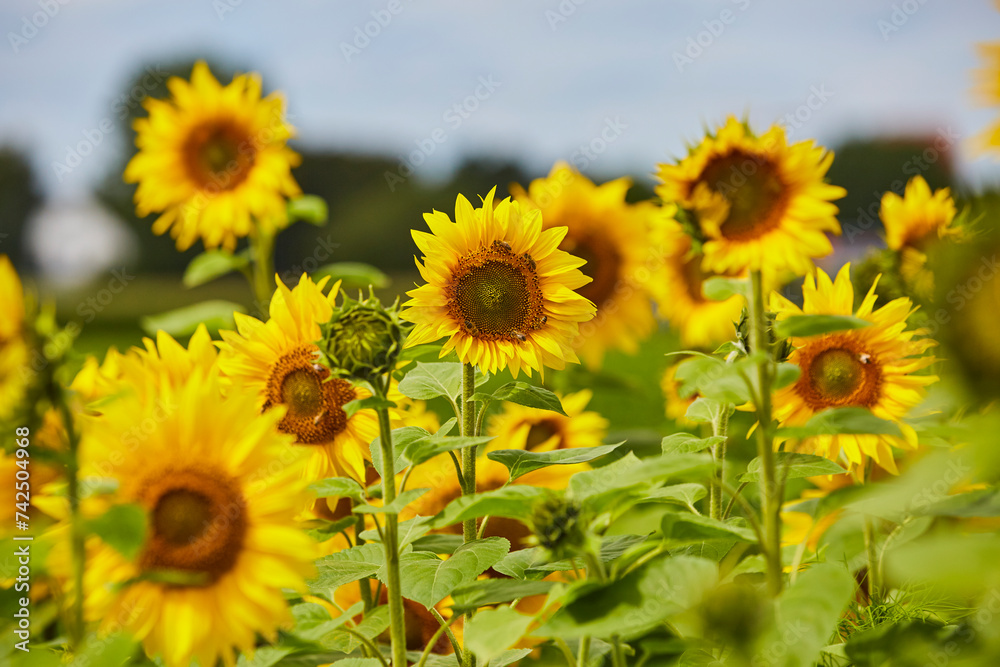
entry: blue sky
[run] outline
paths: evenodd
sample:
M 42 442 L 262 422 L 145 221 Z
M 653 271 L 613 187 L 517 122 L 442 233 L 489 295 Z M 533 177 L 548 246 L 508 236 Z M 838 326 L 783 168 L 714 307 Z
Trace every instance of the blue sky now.
M 1000 181 L 1000 161 L 973 155 L 967 143 L 1000 112 L 974 107 L 970 92 L 977 60 L 974 43 L 1000 38 L 1000 14 L 987 0 L 840 0 L 833 2 L 734 0 L 653 2 L 634 0 L 514 0 L 464 3 L 426 0 L 376 0 L 371 2 L 217 0 L 4 0 L 0 12 L 0 141 L 28 149 L 47 193 L 59 200 L 77 200 L 102 176 L 124 135 L 113 101 L 137 66 L 205 55 L 263 74 L 265 88 L 285 91 L 301 145 L 403 156 L 441 127 L 445 138 L 420 168 L 427 177 L 446 173 L 464 153 L 476 151 L 517 159 L 540 171 L 598 137 L 612 122 L 619 130 L 587 167 L 607 176 L 619 171 L 651 172 L 656 162 L 677 154 L 708 125 L 744 111 L 760 127 L 797 111 L 806 121 L 792 132 L 793 139 L 815 138 L 829 146 L 851 136 L 951 128 L 965 140 L 955 155 L 961 174 L 974 183 Z M 52 164 L 65 159 L 67 148 L 94 133 L 107 118 L 111 128 L 78 168 L 58 179 Z M 343 44 L 353 45 L 357 30 L 375 32 L 373 11 L 386 22 L 364 47 L 346 57 Z M 23 26 L 46 6 L 59 8 L 34 35 Z M 478 91 L 483 98 L 463 118 L 448 110 Z M 480 78 L 494 82 L 488 93 Z

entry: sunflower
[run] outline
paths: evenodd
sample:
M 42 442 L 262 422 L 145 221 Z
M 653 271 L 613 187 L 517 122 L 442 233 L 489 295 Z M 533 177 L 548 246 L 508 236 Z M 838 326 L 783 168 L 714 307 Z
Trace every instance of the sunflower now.
M 134 503 L 146 512 L 149 529 L 134 561 L 129 561 L 94 535 L 87 542 L 88 563 L 84 583 L 87 619 L 103 621 L 105 630 L 120 624 L 144 644 L 149 656 L 162 656 L 167 665 L 189 665 L 194 657 L 203 665 L 236 663 L 233 650 L 252 651 L 258 633 L 274 641 L 278 625 L 291 622 L 282 588 L 305 589 L 304 578 L 311 574 L 315 543 L 293 525 L 293 518 L 305 499 L 302 450 L 290 446 L 294 438 L 277 431 L 281 410 L 259 415 L 253 394 L 234 390 L 224 398 L 222 380 L 213 367 L 195 366 L 187 378 L 179 382 L 150 365 L 144 384 L 156 391 L 120 393 L 106 404 L 101 415 L 83 417 L 80 456 L 82 482 L 95 478 L 115 481 L 116 490 L 111 497 L 93 497 L 93 503 Z M 156 574 L 165 570 L 173 573 L 169 582 Z
M 982 68 L 975 71 L 976 84 L 973 92 L 977 102 L 981 105 L 994 107 L 1000 104 L 1000 43 L 995 42 L 976 45 L 980 57 L 984 62 Z M 997 149 L 1000 145 L 1000 122 L 995 121 L 989 128 L 980 134 L 977 140 L 982 149 Z
M 565 227 L 568 231 L 560 244 L 560 249 L 586 260 L 580 270 L 593 280 L 579 289 L 579 293 L 597 306 L 597 316 L 593 321 L 582 326 L 578 352 L 589 368 L 600 367 L 606 349 L 620 349 L 630 354 L 637 353 L 639 342 L 650 335 L 655 325 L 649 293 L 650 272 L 648 268 L 655 260 L 649 241 L 650 222 L 659 210 L 649 202 L 627 204 L 624 197 L 632 184 L 629 178 L 621 178 L 598 186 L 565 163 L 559 161 L 552 169 L 548 177 L 532 181 L 526 191 L 517 184 L 511 187 L 514 200 L 520 203 L 523 210 L 540 210 L 543 228 Z
M 660 386 L 665 398 L 665 415 L 684 427 L 691 426 L 695 423 L 686 418 L 686 414 L 689 407 L 698 397 L 697 393 L 687 398 L 680 396 L 680 385 L 675 377 L 676 371 L 681 362 L 679 362 L 667 367 L 662 376 Z
M 900 274 L 919 296 L 929 297 L 933 291 L 933 274 L 924 268 L 927 262 L 926 246 L 938 239 L 960 238 L 963 232 L 960 228 L 951 226 L 956 213 L 956 207 L 948 188 L 940 189 L 933 192 L 923 177 L 918 175 L 908 181 L 903 198 L 892 192 L 886 192 L 881 201 L 880 217 L 884 225 L 887 245 L 900 255 Z
M 136 210 L 140 216 L 161 212 L 152 229 L 160 235 L 169 229 L 179 250 L 186 250 L 200 237 L 207 248 L 235 249 L 236 239 L 252 234 L 254 223 L 270 234 L 287 224 L 286 199 L 301 193 L 289 170 L 300 163 L 300 157 L 285 145 L 294 130 L 284 119 L 284 100 L 276 94 L 262 99 L 259 75 L 238 75 L 227 86 L 221 86 L 201 60 L 193 68 L 190 82 L 174 76 L 168 82 L 171 100 L 148 99 L 144 104 L 150 115 L 134 122 L 138 152 L 125 168 L 124 181 L 139 184 L 135 194 Z
M 593 395 L 591 390 L 583 390 L 560 398 L 566 415 L 505 402 L 503 412 L 490 418 L 488 434 L 496 437 L 487 449 L 523 449 L 529 451 L 540 452 L 579 447 L 593 447 L 601 445 L 607 433 L 608 421 L 596 412 L 585 410 Z
M 660 313 L 679 331 L 683 346 L 708 348 L 735 337 L 735 322 L 739 320 L 743 304 L 742 296 L 733 296 L 723 301 L 713 301 L 704 296 L 702 288 L 705 280 L 721 275 L 703 269 L 703 256 L 695 251 L 691 237 L 686 234 L 680 224 L 672 216 L 662 216 L 654 227 L 653 246 L 662 250 L 663 255 L 652 282 L 652 291 Z M 744 277 L 744 274 L 729 274 L 722 277 Z
M 442 357 L 455 348 L 462 363 L 473 363 L 491 374 L 508 367 L 515 378 L 521 369 L 530 376 L 532 368 L 541 374 L 545 366 L 561 370 L 567 362 L 579 362 L 571 343 L 578 336 L 579 324 L 593 318 L 596 306 L 574 291 L 591 281 L 578 269 L 586 262 L 557 248 L 567 234 L 567 227 L 543 229 L 541 214 L 536 210 L 523 211 L 520 205 L 507 198 L 494 207 L 495 187 L 483 200 L 483 207 L 475 209 L 462 194 L 456 200 L 456 223 L 438 211 L 423 216 L 432 232 L 412 231 L 413 239 L 424 255 L 424 262 L 415 262 L 426 283 L 406 293 L 412 298 L 404 304 L 402 317 L 416 325 L 406 341 L 409 346 L 449 337 L 441 352 Z
M 19 277 L 7 255 L 0 255 L 0 422 L 9 419 L 24 398 L 28 387 L 28 364 L 30 352 L 25 335 L 25 307 L 23 287 Z
M 725 275 L 751 270 L 767 270 L 771 275 L 789 271 L 801 276 L 812 270 L 812 259 L 830 254 L 832 246 L 825 232 L 840 233 L 840 226 L 836 219 L 837 207 L 830 201 L 844 196 L 845 189 L 823 183 L 834 156 L 810 141 L 788 145 L 783 127 L 775 125 L 762 136 L 755 136 L 744 123 L 731 116 L 715 135 L 710 134 L 678 164 L 659 164 L 658 176 L 662 181 L 655 191 L 666 202 L 674 202 L 693 215 L 693 234 L 704 244 L 703 269 Z
M 871 323 L 866 327 L 792 340 L 794 349 L 788 360 L 801 368 L 797 382 L 778 391 L 774 399 L 774 416 L 782 426 L 801 425 L 816 413 L 829 408 L 853 406 L 868 408 L 875 416 L 895 422 L 903 434 L 903 438 L 887 435 L 825 435 L 804 439 L 799 450 L 837 460 L 842 453 L 852 471 L 864 466 L 869 456 L 888 472 L 897 473 L 891 446 L 914 450 L 917 445 L 917 434 L 902 418 L 922 400 L 926 386 L 937 380 L 936 376 L 916 373 L 934 363 L 934 356 L 922 354 L 935 343 L 918 335 L 919 331 L 906 329 L 906 320 L 915 311 L 909 298 L 898 298 L 875 311 L 877 279 L 857 310 L 853 312 L 854 294 L 847 264 L 840 270 L 834 283 L 822 269 L 806 278 L 803 289 L 804 304 L 801 309 L 780 295 L 773 293 L 770 306 L 779 320 L 802 314 L 854 315 Z
M 364 479 L 366 459 L 370 457 L 367 445 L 379 435 L 377 414 L 371 409 L 358 410 L 349 416 L 343 408 L 348 402 L 370 396 L 369 391 L 344 379 L 330 378 L 329 370 L 318 363 L 316 342 L 321 338 L 320 324 L 329 320 L 339 289 L 339 281 L 324 295 L 327 277 L 315 283 L 305 274 L 291 291 L 278 277 L 276 292 L 270 304 L 270 319 L 266 322 L 236 312 L 235 319 L 238 331 L 221 331 L 219 366 L 225 375 L 239 382 L 254 393 L 262 413 L 279 404 L 287 408 L 279 424 L 280 430 L 294 435 L 299 444 L 306 445 L 313 452 L 306 474 L 313 480 L 346 475 L 360 481 Z

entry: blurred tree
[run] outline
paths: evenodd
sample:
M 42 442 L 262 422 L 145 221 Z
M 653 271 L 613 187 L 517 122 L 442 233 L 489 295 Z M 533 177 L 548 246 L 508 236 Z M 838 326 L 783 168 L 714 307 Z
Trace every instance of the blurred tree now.
M 39 205 L 42 199 L 32 168 L 25 155 L 13 147 L 0 147 L 0 253 L 8 255 L 16 267 L 22 271 L 30 268 L 30 255 L 25 251 L 24 244 L 26 221 Z

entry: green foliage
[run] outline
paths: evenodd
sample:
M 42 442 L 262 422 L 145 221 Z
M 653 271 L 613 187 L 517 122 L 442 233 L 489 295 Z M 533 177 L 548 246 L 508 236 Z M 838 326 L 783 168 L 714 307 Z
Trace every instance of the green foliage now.
M 378 544 L 371 543 L 349 548 L 321 558 L 316 561 L 317 575 L 310 583 L 310 589 L 324 595 L 339 586 L 364 578 L 374 576 L 385 563 L 383 548 Z
M 331 282 L 339 280 L 341 284 L 341 289 L 345 292 L 356 290 L 365 290 L 369 288 L 382 289 L 388 288 L 391 282 L 390 278 L 383 272 L 377 268 L 368 264 L 357 262 L 338 262 L 324 265 L 311 274 L 315 282 L 325 277 L 329 277 Z
M 190 337 L 203 323 L 210 333 L 215 333 L 222 329 L 231 329 L 235 328 L 233 312 L 245 313 L 246 309 L 240 304 L 222 300 L 209 300 L 162 313 L 140 318 L 141 327 L 148 335 L 155 335 L 160 329 L 176 338 Z
M 504 557 L 509 552 L 510 544 L 505 538 L 491 537 L 463 544 L 445 561 L 430 552 L 411 552 L 402 555 L 400 563 L 402 582 L 402 593 L 405 598 L 416 601 L 430 609 L 458 588 L 470 583 Z M 379 579 L 385 582 L 385 566 L 378 573 Z
M 148 529 L 147 514 L 144 508 L 138 505 L 126 504 L 112 506 L 103 514 L 86 522 L 86 529 L 95 534 L 103 541 L 117 551 L 128 560 L 134 561 L 141 550 L 145 541 Z
M 795 427 L 785 427 L 777 430 L 777 436 L 784 438 L 803 438 L 819 435 L 852 434 L 882 434 L 900 437 L 901 433 L 899 427 L 891 421 L 880 419 L 866 409 L 858 407 L 845 407 L 825 410 L 817 413 L 803 426 Z
M 513 481 L 528 473 L 554 465 L 568 465 L 589 462 L 611 453 L 623 443 L 586 448 L 572 448 L 542 452 L 533 452 L 526 450 L 496 450 L 487 454 L 488 458 L 501 463 L 508 468 L 510 481 Z
M 536 503 L 552 495 L 552 491 L 534 486 L 522 485 L 511 485 L 497 490 L 459 497 L 453 501 L 434 519 L 433 528 L 440 528 L 460 523 L 466 520 L 488 516 L 497 516 L 513 518 L 521 518 L 529 516 Z
M 782 338 L 795 337 L 807 337 L 871 326 L 871 322 L 854 316 L 832 315 L 813 315 L 793 315 L 775 323 L 774 329 L 777 335 Z
M 288 201 L 287 208 L 288 219 L 290 224 L 301 220 L 317 226 L 322 226 L 328 221 L 328 209 L 326 201 L 321 197 L 313 195 L 303 195 Z
M 706 438 L 700 438 L 688 433 L 676 433 L 671 435 L 664 437 L 661 444 L 663 453 L 668 454 L 695 453 L 720 444 L 727 439 L 722 436 L 713 436 Z
M 814 455 L 786 452 L 776 452 L 774 455 L 778 474 L 786 479 L 796 479 L 827 475 L 836 475 L 846 473 L 845 469 L 827 458 Z M 754 459 L 748 464 L 747 472 L 739 478 L 744 482 L 761 482 L 763 466 L 760 457 Z
M 465 631 L 467 645 L 480 661 L 487 662 L 499 657 L 525 634 L 533 620 L 531 616 L 521 614 L 507 607 L 502 607 L 495 609 L 487 609 L 476 615 L 469 623 Z
M 551 411 L 567 416 L 557 395 L 545 388 L 523 382 L 512 382 L 502 386 L 491 393 L 476 392 L 473 396 L 473 400 L 482 402 L 489 401 L 507 401 L 529 407 Z
M 249 269 L 250 263 L 248 253 L 244 252 L 232 253 L 222 250 L 208 250 L 196 256 L 188 265 L 183 275 L 182 281 L 185 287 L 191 288 L 204 284 L 235 271 L 244 271 Z

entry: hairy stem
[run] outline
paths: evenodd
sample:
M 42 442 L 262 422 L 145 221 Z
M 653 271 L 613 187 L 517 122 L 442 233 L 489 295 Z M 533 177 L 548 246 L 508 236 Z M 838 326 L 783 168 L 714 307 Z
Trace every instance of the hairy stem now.
M 394 667 L 407 667 L 405 621 L 401 590 L 400 565 L 398 545 L 398 516 L 393 513 L 386 513 L 383 537 L 387 574 L 387 592 L 389 605 L 391 648 Z M 385 407 L 377 409 L 379 420 L 381 449 L 383 466 L 382 477 L 384 502 L 388 504 L 395 500 L 396 494 L 393 445 L 388 411 Z M 384 390 L 381 397 L 385 399 Z
M 713 477 L 710 489 L 710 517 L 717 520 L 721 520 L 723 515 L 722 503 L 723 499 L 723 484 L 725 480 L 725 464 L 727 444 L 727 439 L 711 447 L 711 453 L 716 466 L 713 472 Z M 729 419 L 729 406 L 727 405 L 719 416 L 712 423 L 713 436 L 720 436 L 726 439 Z
M 253 267 L 252 276 L 252 287 L 257 307 L 261 313 L 266 315 L 275 286 L 273 275 L 274 271 L 273 255 L 275 238 L 273 234 L 263 231 L 258 228 L 250 238 L 252 250 Z
M 475 435 L 475 402 L 471 400 L 475 387 L 475 364 L 464 364 L 463 369 L 462 394 L 462 413 L 461 436 L 471 437 Z M 464 495 L 473 495 L 476 491 L 476 447 L 466 447 L 462 452 L 463 474 L 464 482 L 463 487 Z M 477 539 L 477 526 L 475 518 L 463 522 L 463 534 L 465 543 Z

